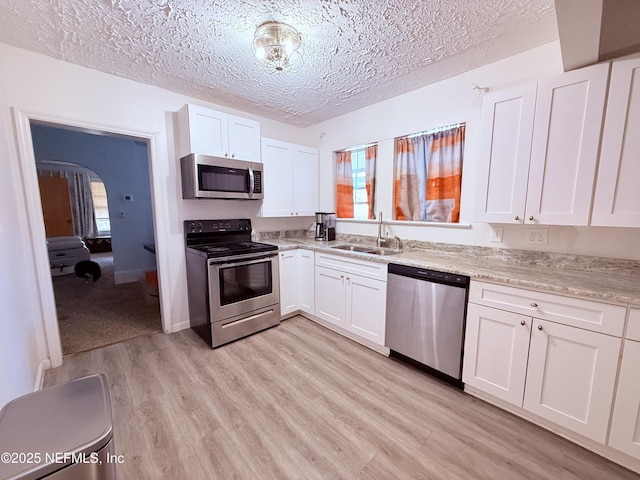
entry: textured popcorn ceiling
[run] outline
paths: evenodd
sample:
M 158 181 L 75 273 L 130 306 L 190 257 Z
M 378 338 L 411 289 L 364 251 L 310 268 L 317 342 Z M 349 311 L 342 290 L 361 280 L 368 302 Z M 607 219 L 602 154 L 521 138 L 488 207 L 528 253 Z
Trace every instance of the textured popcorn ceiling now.
M 0 42 L 38 52 L 52 57 L 248 112 L 302 126 L 310 125 L 423 86 L 557 38 L 553 0 L 278 0 L 268 1 L 246 0 L 1 0 L 0 5 Z M 290 23 L 302 33 L 307 59 L 301 70 L 294 74 L 267 74 L 253 62 L 252 41 L 256 26 L 268 19 Z

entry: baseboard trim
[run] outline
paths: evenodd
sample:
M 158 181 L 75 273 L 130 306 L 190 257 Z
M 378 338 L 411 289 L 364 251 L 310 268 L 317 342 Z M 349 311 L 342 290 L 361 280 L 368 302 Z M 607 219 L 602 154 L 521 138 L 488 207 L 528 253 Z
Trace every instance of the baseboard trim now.
M 34 391 L 42 390 L 44 383 L 45 371 L 51 369 L 51 363 L 49 359 L 45 359 L 40 362 L 38 369 L 35 383 L 34 387 Z
M 190 324 L 189 321 L 187 321 L 178 323 L 172 325 L 172 329 L 171 332 L 166 332 L 169 333 L 173 333 L 190 328 Z
M 128 271 L 114 272 L 114 283 L 118 285 L 119 284 L 133 283 L 145 278 L 145 270 L 130 270 Z
M 299 314 L 312 321 L 349 339 L 381 354 L 388 357 L 390 354 L 390 350 L 388 347 L 379 345 L 374 343 L 340 327 L 317 317 L 304 312 L 299 312 Z
M 608 446 L 597 442 L 572 431 L 531 413 L 521 407 L 516 406 L 497 398 L 478 389 L 465 384 L 464 391 L 471 395 L 539 426 L 555 434 L 592 452 L 610 460 L 615 463 L 636 473 L 640 473 L 640 461 Z

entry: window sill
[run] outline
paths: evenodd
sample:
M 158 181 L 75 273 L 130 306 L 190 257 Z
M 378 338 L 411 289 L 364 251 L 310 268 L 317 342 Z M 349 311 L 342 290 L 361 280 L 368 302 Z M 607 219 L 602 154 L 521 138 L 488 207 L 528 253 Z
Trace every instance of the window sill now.
M 437 227 L 443 228 L 466 229 L 470 229 L 472 228 L 470 223 L 455 223 L 433 222 L 411 221 L 387 220 L 383 220 L 383 225 L 393 225 L 415 227 L 430 227 L 428 228 Z M 379 220 L 365 220 L 357 219 L 337 218 L 336 222 L 344 223 L 367 224 L 377 224 Z

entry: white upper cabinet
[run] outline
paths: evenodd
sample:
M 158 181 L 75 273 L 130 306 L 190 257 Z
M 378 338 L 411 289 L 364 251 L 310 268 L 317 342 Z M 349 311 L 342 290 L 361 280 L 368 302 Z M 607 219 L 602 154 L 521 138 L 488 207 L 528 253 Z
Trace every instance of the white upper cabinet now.
M 294 210 L 297 215 L 304 216 L 313 216 L 318 209 L 318 201 L 319 197 L 318 193 L 319 185 L 318 172 L 319 154 L 317 149 L 298 145 L 293 145 L 293 177 L 295 181 L 293 188 Z
M 228 137 L 228 156 L 235 159 L 257 162 L 261 161 L 260 123 L 256 121 L 232 115 L 227 115 Z
M 540 82 L 485 96 L 483 104 L 481 160 L 484 170 L 481 174 L 478 220 L 484 222 L 573 225 L 588 225 L 609 70 L 609 64 L 600 64 L 558 75 Z
M 313 216 L 317 210 L 318 204 L 318 149 L 272 139 L 262 138 L 262 158 L 264 166 L 264 196 L 262 212 L 262 217 Z
M 232 115 L 195 105 L 187 104 L 178 112 L 178 127 L 179 131 L 178 150 L 180 157 L 193 153 L 251 161 L 260 162 L 260 124 L 256 121 Z
M 481 165 L 480 178 L 477 219 L 491 223 L 505 223 L 522 222 L 524 214 L 535 107 L 536 91 L 537 85 L 533 83 L 486 95 L 483 101 L 481 143 L 480 157 Z
M 525 222 L 561 225 L 588 225 L 598 156 L 599 141 L 601 132 L 609 70 L 609 64 L 601 64 L 573 71 L 539 82 L 534 127 L 525 218 Z
M 640 227 L 640 191 L 638 184 L 640 173 L 640 57 L 635 56 L 613 62 L 609 93 L 597 181 L 591 224 L 597 226 Z

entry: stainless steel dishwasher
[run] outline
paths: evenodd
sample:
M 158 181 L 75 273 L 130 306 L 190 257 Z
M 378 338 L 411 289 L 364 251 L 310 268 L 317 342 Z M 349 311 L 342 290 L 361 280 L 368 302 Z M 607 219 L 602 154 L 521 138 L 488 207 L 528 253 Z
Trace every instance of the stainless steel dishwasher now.
M 391 355 L 411 360 L 435 375 L 461 388 L 462 357 L 468 288 L 470 279 L 466 276 L 389 263 L 388 270 L 386 324 L 386 345 L 391 351 Z

